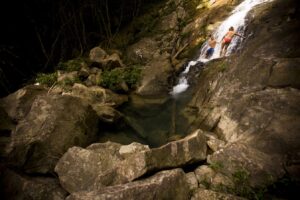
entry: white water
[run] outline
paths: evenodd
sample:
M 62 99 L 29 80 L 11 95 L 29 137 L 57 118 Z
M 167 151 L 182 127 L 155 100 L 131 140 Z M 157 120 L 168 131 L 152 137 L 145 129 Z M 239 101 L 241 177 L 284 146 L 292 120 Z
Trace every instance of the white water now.
M 206 43 L 202 46 L 200 55 L 197 60 L 189 62 L 184 72 L 180 76 L 179 81 L 177 85 L 173 87 L 171 94 L 175 96 L 185 91 L 189 86 L 188 82 L 185 76 L 189 72 L 190 68 L 195 65 L 198 61 L 205 63 L 212 59 L 219 58 L 220 56 L 221 45 L 221 41 L 223 37 L 232 25 L 236 31 L 241 35 L 245 34 L 244 33 L 245 27 L 245 19 L 247 14 L 253 7 L 262 3 L 271 1 L 273 0 L 245 0 L 234 9 L 229 17 L 225 20 L 222 23 L 213 33 L 213 35 L 217 42 L 218 42 L 215 48 L 214 54 L 212 55 L 210 59 L 205 59 L 205 53 L 208 48 L 208 44 Z M 229 56 L 242 40 L 240 37 L 236 36 L 229 45 L 225 56 Z

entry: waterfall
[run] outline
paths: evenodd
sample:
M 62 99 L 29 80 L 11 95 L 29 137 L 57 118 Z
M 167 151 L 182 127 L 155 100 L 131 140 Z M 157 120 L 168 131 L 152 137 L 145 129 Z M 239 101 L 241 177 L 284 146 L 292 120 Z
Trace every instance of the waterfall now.
M 207 62 L 212 59 L 219 58 L 221 49 L 221 41 L 223 37 L 231 26 L 234 27 L 235 31 L 241 35 L 243 35 L 245 30 L 245 19 L 248 13 L 253 7 L 262 3 L 271 1 L 273 0 L 245 0 L 241 3 L 232 11 L 230 16 L 221 23 L 221 24 L 212 34 L 218 43 L 215 48 L 213 55 L 209 59 L 205 59 L 205 54 L 208 48 L 207 42 L 202 46 L 199 57 L 195 60 L 189 62 L 185 70 L 180 74 L 178 84 L 174 86 L 172 91 L 169 93 L 174 96 L 175 96 L 185 91 L 189 86 L 188 81 L 186 78 L 187 73 L 189 72 L 190 68 L 199 62 L 203 62 L 203 63 Z M 242 40 L 242 38 L 238 37 L 233 37 L 233 38 L 228 48 L 225 56 L 229 56 Z

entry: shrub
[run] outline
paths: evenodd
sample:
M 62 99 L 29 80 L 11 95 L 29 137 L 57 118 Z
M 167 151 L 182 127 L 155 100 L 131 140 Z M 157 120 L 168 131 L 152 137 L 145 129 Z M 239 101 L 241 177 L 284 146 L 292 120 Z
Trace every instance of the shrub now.
M 125 70 L 125 75 L 124 79 L 127 84 L 130 88 L 134 88 L 140 79 L 141 75 L 141 66 L 133 65 L 135 66 L 130 67 Z
M 224 168 L 224 167 L 223 163 L 219 162 L 219 161 L 215 162 L 214 162 L 209 165 L 214 171 L 218 171 Z
M 82 83 L 82 81 L 77 77 L 73 79 L 69 78 L 66 79 L 62 81 L 61 82 L 60 84 L 64 86 L 71 86 L 75 83 Z
M 66 72 L 78 71 L 80 70 L 82 66 L 85 62 L 83 59 L 84 58 L 78 58 L 64 62 L 59 62 L 57 68 L 59 70 L 68 71 Z
M 55 72 L 50 74 L 41 73 L 37 74 L 36 81 L 37 82 L 41 84 L 47 85 L 48 86 L 52 86 L 57 80 L 57 73 Z
M 106 87 L 113 90 L 117 90 L 118 89 L 118 85 L 122 82 L 123 78 L 123 70 L 120 70 L 123 68 L 116 68 L 110 71 L 105 71 L 102 73 L 100 85 L 104 87 Z
M 129 88 L 134 88 L 140 79 L 141 67 L 136 65 L 134 66 L 123 68 L 116 68 L 109 71 L 104 71 L 101 76 L 101 80 L 100 85 L 104 87 L 106 87 L 113 90 L 117 90 L 119 89 L 119 85 L 123 82 L 125 82 Z

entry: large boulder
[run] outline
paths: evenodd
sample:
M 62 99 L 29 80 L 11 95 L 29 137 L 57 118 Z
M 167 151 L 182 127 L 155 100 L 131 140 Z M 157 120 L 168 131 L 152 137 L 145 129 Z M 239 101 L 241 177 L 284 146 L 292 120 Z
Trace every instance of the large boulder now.
M 103 49 L 99 47 L 96 47 L 90 50 L 90 52 L 89 57 L 91 61 L 101 63 L 108 55 Z
M 40 86 L 33 85 L 29 85 L 25 87 L 21 89 L 20 89 L 4 98 L 0 100 L 0 104 L 4 109 L 6 111 L 10 118 L 17 121 L 25 117 L 30 110 L 31 106 L 32 103 L 37 96 L 40 95 L 47 93 L 47 91 L 44 87 Z
M 150 61 L 154 56 L 154 55 L 158 54 L 159 46 L 157 41 L 154 40 L 156 39 L 150 38 L 142 38 L 141 40 L 134 44 L 129 47 L 128 48 L 126 52 L 127 52 L 127 56 L 132 62 L 137 63 L 146 63 Z
M 142 78 L 140 82 L 140 84 L 136 91 L 136 93 L 140 95 L 147 96 L 164 95 L 168 93 L 169 90 L 172 85 L 172 80 L 171 82 L 173 70 L 169 57 L 169 53 L 165 53 L 163 54 L 158 56 L 154 58 L 143 68 L 142 73 Z
M 185 175 L 182 169 L 173 169 L 175 170 L 163 171 L 158 173 L 146 179 L 142 180 L 136 181 L 122 185 L 112 186 L 97 190 L 91 191 L 86 191 L 74 193 L 69 196 L 66 200 L 78 200 L 93 199 L 98 200 L 102 199 L 109 200 L 120 200 L 125 199 L 138 200 L 142 199 L 146 200 L 159 199 L 186 200 L 189 199 L 189 190 L 188 185 L 185 178 Z
M 93 106 L 94 105 L 106 105 L 116 107 L 122 104 L 127 101 L 128 101 L 128 97 L 125 95 L 116 94 L 110 90 L 103 88 L 99 86 L 86 87 L 85 85 L 77 83 L 75 83 L 72 88 L 72 92 L 69 95 L 73 96 L 78 97 L 86 101 Z
M 92 142 L 96 139 L 97 127 L 98 120 L 96 114 L 89 105 L 83 102 L 78 98 L 69 96 L 53 95 L 45 95 L 36 97 L 31 107 L 30 111 L 23 120 L 19 122 L 15 130 L 11 136 L 11 142 L 6 151 L 8 152 L 10 165 L 11 164 L 18 167 L 22 167 L 27 173 L 47 173 L 52 172 L 57 161 L 65 152 L 69 148 L 76 145 L 79 146 L 85 146 Z
M 117 143 L 108 142 L 95 144 L 91 145 L 85 149 L 77 147 L 70 148 L 66 154 L 59 161 L 55 169 L 60 179 L 62 186 L 71 193 L 73 192 L 85 190 L 95 190 L 107 186 L 125 183 L 132 181 L 142 176 L 147 173 L 163 169 L 174 168 L 201 161 L 206 160 L 206 142 L 205 137 L 201 131 L 197 131 L 181 140 L 169 143 L 159 148 L 149 149 L 150 147 L 136 143 L 128 145 L 121 145 Z
M 98 86 L 95 86 L 87 87 L 84 85 L 76 83 L 77 84 L 74 84 L 72 88 L 72 92 L 67 95 L 78 97 L 92 106 L 93 109 L 97 114 L 100 120 L 104 122 L 110 123 L 114 123 L 118 121 L 118 120 L 122 118 L 122 114 L 114 108 L 112 107 L 116 107 L 122 104 L 127 101 L 128 101 L 128 97 L 125 95 L 121 95 L 114 93 L 111 91 Z
M 107 142 L 108 143 L 94 144 L 85 149 L 78 147 L 73 147 L 68 150 L 60 160 L 56 166 L 55 169 L 59 177 L 61 185 L 69 192 L 72 193 L 79 191 L 90 190 L 96 190 L 100 188 L 105 187 L 109 185 L 113 185 L 123 183 L 127 180 L 118 179 L 116 172 L 116 167 L 121 161 L 121 157 L 118 152 L 121 146 L 121 145 L 117 143 Z

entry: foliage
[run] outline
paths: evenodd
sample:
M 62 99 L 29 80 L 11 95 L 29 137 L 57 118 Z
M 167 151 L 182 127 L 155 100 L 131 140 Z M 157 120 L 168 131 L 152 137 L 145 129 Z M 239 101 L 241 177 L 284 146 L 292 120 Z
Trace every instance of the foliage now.
M 48 74 L 42 73 L 37 74 L 36 81 L 37 82 L 41 84 L 47 85 L 48 86 L 52 86 L 57 80 L 57 73 L 56 72 Z
M 209 189 L 211 184 L 207 179 L 205 179 L 201 181 L 200 184 L 204 185 L 206 189 Z
M 125 82 L 129 88 L 134 88 L 140 79 L 141 67 L 136 65 L 134 66 L 123 68 L 116 68 L 109 71 L 108 70 L 103 72 L 101 77 L 101 81 L 100 85 L 104 87 L 106 87 L 113 90 L 117 90 L 119 89 L 119 85 L 123 82 Z
M 260 200 L 264 199 L 265 194 L 267 190 L 266 191 L 266 187 L 255 188 L 251 187 L 250 182 L 250 174 L 247 170 L 243 169 L 237 169 L 232 175 L 232 179 L 234 184 L 232 187 L 226 186 L 221 184 L 216 187 L 216 190 L 227 193 L 229 193 L 249 199 Z
M 210 164 L 210 166 L 214 171 L 218 171 L 224 168 L 224 167 L 223 163 L 219 162 L 214 162 Z
M 77 58 L 77 59 L 70 60 L 65 62 L 59 62 L 59 63 L 57 67 L 58 70 L 61 70 L 69 72 L 75 71 L 79 71 L 81 68 L 83 64 L 84 66 L 85 61 L 81 58 Z
M 236 195 L 241 196 L 247 197 L 251 195 L 252 191 L 252 188 L 250 187 L 249 180 L 249 172 L 243 169 L 239 169 L 241 170 L 238 170 L 232 174 L 233 179 L 234 183 L 234 186 L 233 191 Z
M 78 78 L 80 77 L 77 77 L 72 79 L 70 78 L 65 79 L 59 83 L 62 85 L 63 86 L 71 86 L 75 83 L 81 83 L 82 81 Z

